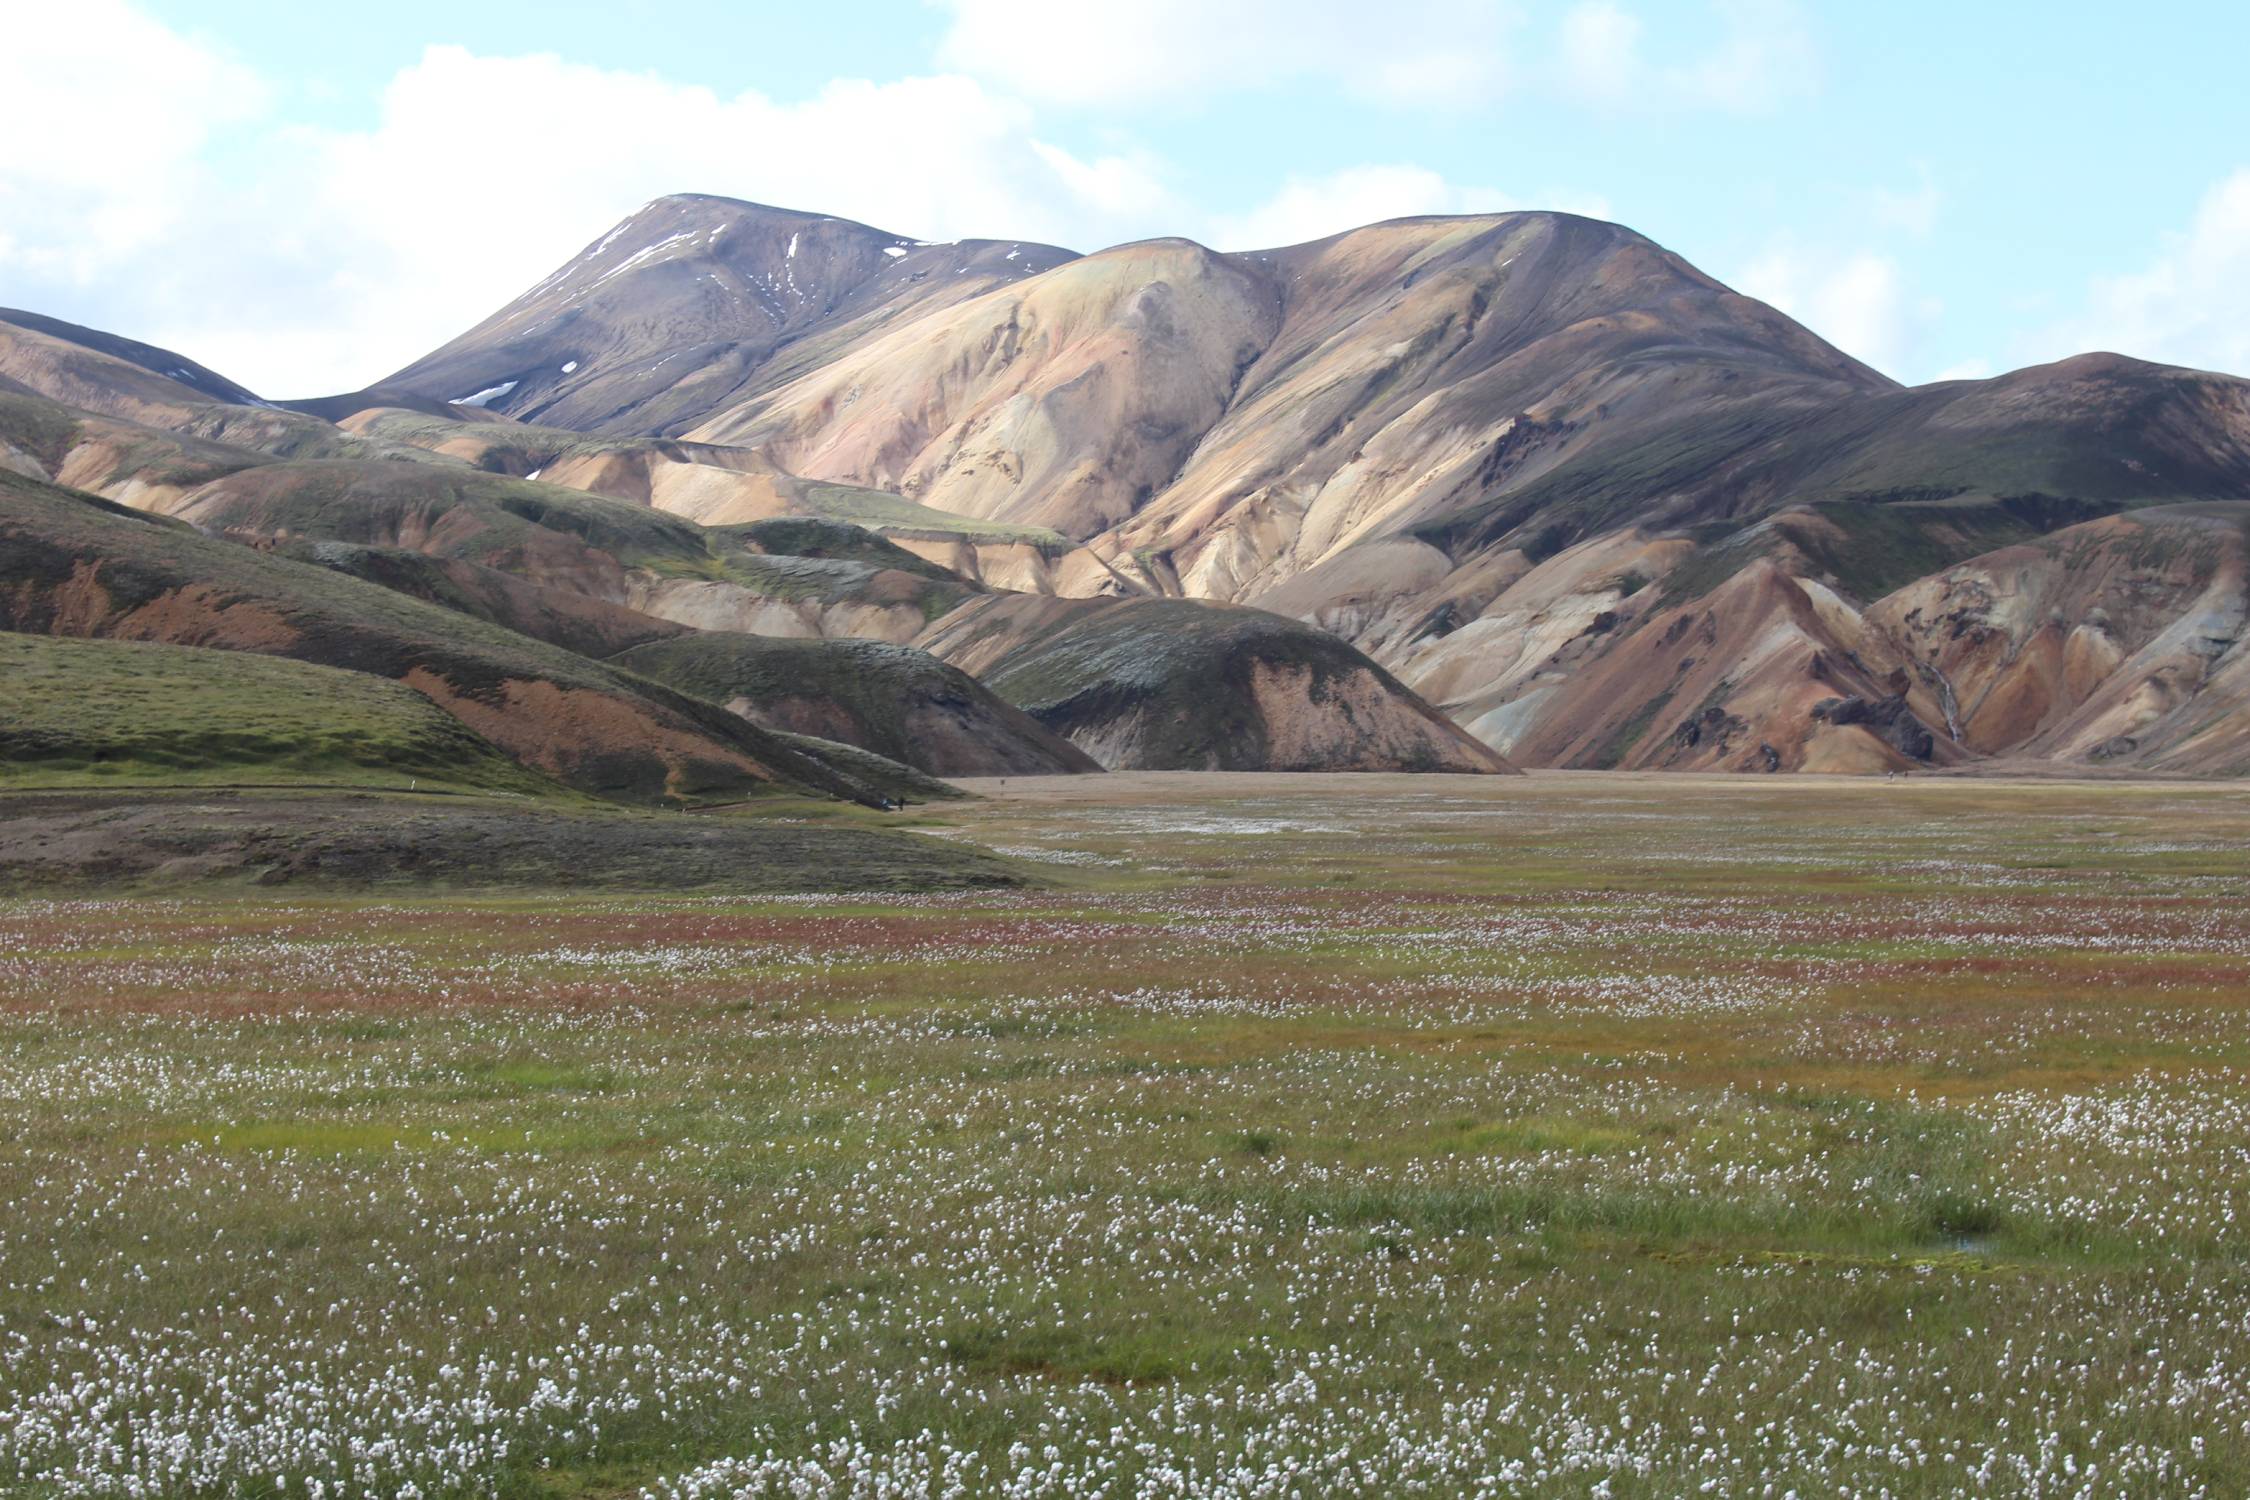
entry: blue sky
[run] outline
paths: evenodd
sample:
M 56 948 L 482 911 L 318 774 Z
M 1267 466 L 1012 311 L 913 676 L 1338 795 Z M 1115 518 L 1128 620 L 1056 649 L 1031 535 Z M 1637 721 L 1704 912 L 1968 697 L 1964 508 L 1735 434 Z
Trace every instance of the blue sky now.
M 2250 374 L 2250 9 L 2228 5 L 1811 4 L 1809 0 L 1385 0 L 1203 0 L 856 0 L 852 5 L 680 3 L 651 7 L 403 1 L 347 8 L 230 0 L 87 0 L 30 8 L 11 22 L 16 74 L 0 97 L 0 304 L 26 305 L 177 347 L 272 395 L 365 384 L 477 320 L 652 195 L 709 191 L 859 217 L 909 235 L 1044 238 L 1083 248 L 1179 232 L 1231 249 L 1303 238 L 1394 213 L 1558 206 L 1624 221 L 1906 381 L 1990 372 L 2093 347 Z

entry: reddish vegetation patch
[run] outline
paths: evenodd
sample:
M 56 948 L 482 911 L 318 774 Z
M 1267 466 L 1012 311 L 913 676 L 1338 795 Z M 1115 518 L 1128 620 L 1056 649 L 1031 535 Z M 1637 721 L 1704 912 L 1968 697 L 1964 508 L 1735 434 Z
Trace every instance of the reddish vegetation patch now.
M 619 697 L 539 680 L 511 679 L 500 685 L 501 700 L 497 703 L 463 693 L 436 672 L 417 666 L 400 679 L 527 764 L 571 782 L 601 775 L 601 766 L 652 757 L 664 768 L 664 791 L 673 796 L 691 795 L 744 780 L 772 782 L 782 779 L 771 769 L 746 755 L 723 749 L 710 739 L 656 722 L 646 710 Z

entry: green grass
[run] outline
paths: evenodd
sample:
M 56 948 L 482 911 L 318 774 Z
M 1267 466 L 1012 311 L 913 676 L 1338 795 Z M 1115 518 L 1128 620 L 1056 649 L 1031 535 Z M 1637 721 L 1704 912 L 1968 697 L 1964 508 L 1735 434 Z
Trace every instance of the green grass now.
M 304 1495 L 310 1482 L 442 1497 L 826 1492 L 1301 1493 L 1699 1494 L 2240 1493 L 2250 1485 L 2250 1271 L 2236 1229 L 2250 1198 L 2250 792 L 2231 786 L 1565 776 L 1078 778 L 924 816 L 923 826 L 1044 858 L 1063 888 L 926 897 L 595 897 L 0 904 L 11 1005 L 0 1012 L 0 1330 L 0 1490 L 38 1495 L 132 1473 L 153 1493 Z
M 539 797 L 561 794 L 558 784 L 527 771 L 413 690 L 388 680 L 288 659 L 166 645 L 0 633 L 0 788 L 267 785 L 377 786 L 502 792 Z

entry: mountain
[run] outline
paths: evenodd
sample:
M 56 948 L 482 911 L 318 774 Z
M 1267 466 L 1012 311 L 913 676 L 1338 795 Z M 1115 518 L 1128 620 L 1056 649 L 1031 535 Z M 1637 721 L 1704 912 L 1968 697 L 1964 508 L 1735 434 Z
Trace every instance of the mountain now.
M 898 750 L 894 719 L 828 667 L 857 659 L 878 684 L 904 657 L 810 649 L 794 659 L 819 691 L 778 695 L 760 645 L 697 643 L 691 632 L 923 646 L 1109 765 L 1432 764 L 1859 772 L 2041 761 L 2213 772 L 2250 770 L 2227 509 L 2250 500 L 2250 381 L 2094 353 L 1989 379 L 1903 388 L 1629 228 L 1548 212 L 1393 220 L 1302 245 L 1231 255 L 1170 238 L 1085 255 L 1002 240 L 929 246 L 848 221 L 714 198 L 652 202 L 480 326 L 367 390 L 278 408 L 177 355 L 28 315 L 0 316 L 0 471 L 84 487 L 581 658 L 669 654 L 767 683 L 766 723 L 831 726 Z
M 455 340 L 377 384 L 444 401 L 471 404 L 551 426 L 671 434 L 782 373 L 812 366 L 836 349 L 1068 261 L 1072 252 L 1029 242 L 975 241 L 931 245 L 846 220 L 697 195 L 657 199 L 607 233 L 519 298 Z
M 798 486 L 845 485 L 987 524 L 1045 527 L 1074 543 L 1000 585 L 1068 596 L 1155 596 L 1252 604 L 1336 631 L 1497 750 L 1531 765 L 1872 770 L 1970 762 L 1997 752 L 1951 724 L 1879 609 L 1888 596 L 1978 558 L 2108 516 L 2250 498 L 2250 383 L 2098 353 L 1988 379 L 1905 389 L 1629 229 L 1565 214 L 1398 220 L 1279 250 L 1224 255 L 1184 240 L 1156 240 L 1062 260 L 956 298 L 891 303 L 881 320 L 834 319 L 729 382 L 669 383 L 661 415 L 542 411 L 542 422 L 677 436 L 687 448 L 751 454 Z M 604 238 L 601 268 L 673 256 L 688 213 L 665 199 Z M 771 244 L 804 218 L 732 204 L 733 225 Z M 636 343 L 637 362 L 699 358 L 700 342 Z M 577 380 L 620 376 L 600 356 L 579 362 Z M 2077 756 L 2058 739 L 2034 739 L 2030 753 Z M 494 346 L 475 332 L 448 349 Z
M 46 379 L 74 381 L 78 404 L 100 410 L 112 403 L 138 402 L 144 406 L 197 406 L 208 403 L 260 407 L 268 405 L 247 388 L 174 351 L 30 312 L 0 307 L 0 323 L 14 331 L 7 345 L 7 363 L 40 367 Z M 123 410 L 114 414 L 132 416 L 138 413 Z
M 290 457 L 421 457 L 420 452 L 348 434 L 327 420 L 266 403 L 241 386 L 177 353 L 32 313 L 0 309 L 0 395 L 35 396 L 64 406 L 72 420 L 94 423 L 103 418 L 170 435 L 192 449 L 216 443 L 238 452 Z
M 1181 240 L 1122 247 L 925 320 L 704 422 L 691 437 L 767 447 L 792 472 L 901 489 L 926 503 L 994 519 L 1033 519 L 1082 540 L 1153 589 L 1235 599 L 1314 563 L 1369 528 L 1443 512 L 1506 481 L 1700 408 L 1706 421 L 1753 409 L 1765 420 L 1889 384 L 1757 302 L 1737 296 L 1631 231 L 1568 216 L 1530 214 L 1389 223 L 1291 250 L 1225 256 Z

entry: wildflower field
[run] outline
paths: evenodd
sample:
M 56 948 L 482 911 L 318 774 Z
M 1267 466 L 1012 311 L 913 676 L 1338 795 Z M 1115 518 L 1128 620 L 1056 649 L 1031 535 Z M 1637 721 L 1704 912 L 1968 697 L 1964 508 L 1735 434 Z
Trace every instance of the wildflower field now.
M 2250 1479 L 2250 843 L 2250 789 L 2235 786 L 1547 777 L 1091 777 L 995 787 L 986 802 L 917 811 L 925 835 L 997 846 L 1047 883 L 1027 890 L 912 896 L 638 898 L 535 892 L 380 902 L 264 894 L 0 905 L 0 1491 L 15 1496 L 1453 1495 L 2243 1495 Z

